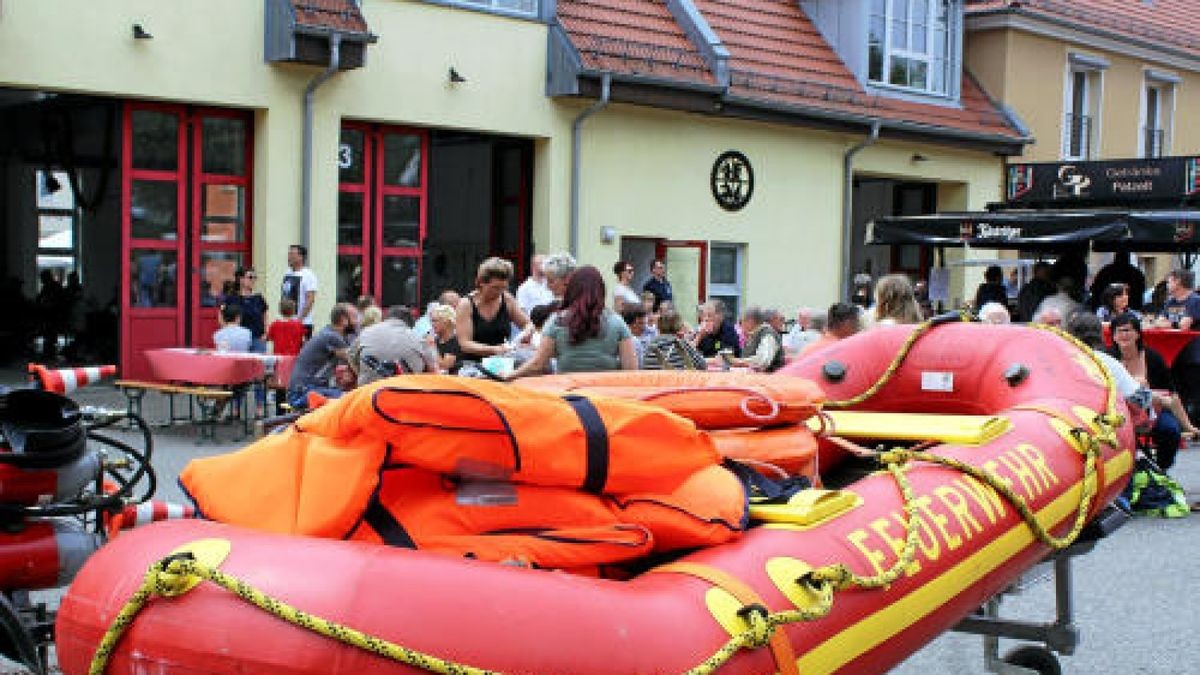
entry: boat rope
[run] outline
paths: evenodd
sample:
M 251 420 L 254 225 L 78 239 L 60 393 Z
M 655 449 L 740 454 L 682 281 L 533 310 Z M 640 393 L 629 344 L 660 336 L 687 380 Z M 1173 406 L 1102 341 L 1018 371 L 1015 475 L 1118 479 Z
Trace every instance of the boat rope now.
M 1090 348 L 1057 328 L 1035 326 L 1058 334 L 1092 357 L 1107 389 L 1105 411 L 1094 418 L 1094 427 L 1081 426 L 1060 411 L 1034 405 L 1023 408 L 1051 416 L 1065 424 L 1084 460 L 1080 499 L 1071 529 L 1062 536 L 1055 536 L 1039 522 L 1030 505 L 998 474 L 927 450 L 932 444 L 876 452 L 874 456 L 892 476 L 902 497 L 905 525 L 904 545 L 892 567 L 872 576 L 859 575 L 842 562 L 816 568 L 795 579 L 815 601 L 808 606 L 773 612 L 760 602 L 748 602 L 744 584 L 717 569 L 717 575 L 691 564 L 677 563 L 659 571 L 692 574 L 730 592 L 744 604 L 739 614 L 747 625 L 710 656 L 686 673 L 690 675 L 712 675 L 740 651 L 770 648 L 777 659 L 785 652 L 779 644 L 778 630 L 785 625 L 822 619 L 833 610 L 835 593 L 849 589 L 877 589 L 889 586 L 913 567 L 918 544 L 917 498 L 905 473 L 914 461 L 932 464 L 965 473 L 996 491 L 1011 504 L 1039 541 L 1057 551 L 1066 548 L 1079 537 L 1098 492 L 1097 470 L 1103 446 L 1118 447 L 1117 430 L 1125 421 L 1117 410 L 1116 386 L 1111 374 Z M 189 553 L 171 555 L 151 565 L 142 584 L 117 615 L 93 656 L 88 675 L 102 675 L 121 637 L 144 606 L 155 596 L 174 597 L 187 591 L 196 579 L 208 580 L 248 602 L 288 622 L 340 642 L 398 662 L 432 672 L 457 675 L 485 675 L 493 672 L 425 654 L 298 610 L 237 579 L 196 561 Z M 851 405 L 872 397 L 893 375 L 917 339 L 939 322 L 929 321 L 914 330 L 882 379 L 864 393 L 840 404 Z
M 108 662 L 120 639 L 140 611 L 154 596 L 173 597 L 186 592 L 197 578 L 209 581 L 236 595 L 243 600 L 287 622 L 350 646 L 365 650 L 391 660 L 428 671 L 448 675 L 491 675 L 495 672 L 436 657 L 375 637 L 341 624 L 306 613 L 274 598 L 242 581 L 196 561 L 189 552 L 170 556 L 151 564 L 140 587 L 121 610 L 105 634 L 90 664 L 89 675 L 100 675 L 106 670 Z

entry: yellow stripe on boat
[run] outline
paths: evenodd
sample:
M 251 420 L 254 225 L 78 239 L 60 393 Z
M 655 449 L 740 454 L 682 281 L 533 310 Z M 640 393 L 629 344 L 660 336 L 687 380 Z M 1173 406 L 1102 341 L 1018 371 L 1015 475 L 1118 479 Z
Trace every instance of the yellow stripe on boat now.
M 832 421 L 831 434 L 846 438 L 903 440 L 916 441 L 935 440 L 943 443 L 963 445 L 980 445 L 991 441 L 1012 429 L 1012 423 L 1007 417 L 994 415 L 961 415 L 828 410 L 824 412 Z M 819 421 L 809 420 L 810 427 L 818 427 Z
M 826 673 L 834 671 L 883 643 L 932 613 L 964 589 L 980 581 L 1035 541 L 1034 533 L 1023 523 L 1019 523 L 974 554 L 932 580 L 829 638 L 798 659 L 797 663 L 801 673 Z M 1074 513 L 1079 503 L 1082 486 L 1078 484 L 1037 512 L 1039 522 L 1059 524 Z M 1124 476 L 1132 467 L 1132 454 L 1122 453 L 1104 463 L 1105 486 Z

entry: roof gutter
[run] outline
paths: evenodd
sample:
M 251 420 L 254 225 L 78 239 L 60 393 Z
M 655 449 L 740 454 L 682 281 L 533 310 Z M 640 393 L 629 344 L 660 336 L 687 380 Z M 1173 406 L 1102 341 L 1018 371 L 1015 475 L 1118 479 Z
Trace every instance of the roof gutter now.
M 611 74 L 605 73 L 602 77 L 600 98 L 575 118 L 572 127 L 572 149 L 570 207 L 569 251 L 572 256 L 579 258 L 579 229 L 581 156 L 582 148 L 581 132 L 583 123 L 588 119 L 602 110 L 609 104 L 611 91 Z
M 860 142 L 847 150 L 844 155 L 843 178 L 843 225 L 841 259 L 842 281 L 842 291 L 841 296 L 844 301 L 849 301 L 851 291 L 850 287 L 852 276 L 850 268 L 850 255 L 853 226 L 852 213 L 853 198 L 852 194 L 853 186 L 853 160 L 858 153 L 872 145 L 878 140 L 881 127 L 881 121 L 872 121 L 869 135 Z
M 304 108 L 302 166 L 302 223 L 301 242 L 306 248 L 310 248 L 313 193 L 312 189 L 313 177 L 313 123 L 315 96 L 316 90 L 334 75 L 340 68 L 340 51 L 342 34 L 335 32 L 330 35 L 330 61 L 328 67 L 309 82 L 305 89 L 303 104 Z

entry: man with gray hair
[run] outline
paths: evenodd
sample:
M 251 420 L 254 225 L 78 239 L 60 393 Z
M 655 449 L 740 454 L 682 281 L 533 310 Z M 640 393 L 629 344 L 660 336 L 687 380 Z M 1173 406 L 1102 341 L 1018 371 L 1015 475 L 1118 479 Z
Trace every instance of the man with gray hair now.
M 795 354 L 802 350 L 806 345 L 816 341 L 821 337 L 820 327 L 815 324 L 812 309 L 808 307 L 800 307 L 797 313 L 797 319 L 794 325 L 783 337 L 783 345 L 786 352 L 790 354 Z
M 749 307 L 742 314 L 741 325 L 746 338 L 743 350 L 744 358 L 731 359 L 731 365 L 747 367 L 759 372 L 773 372 L 783 366 L 785 361 L 780 334 L 767 322 L 767 312 L 757 307 Z
M 516 298 L 519 306 L 528 315 L 534 307 L 552 302 L 555 297 L 547 285 L 547 278 L 544 272 L 544 263 L 547 257 L 542 254 L 536 254 L 531 258 L 530 275 L 518 288 Z
M 386 319 L 363 330 L 348 352 L 348 362 L 357 375 L 357 384 L 360 386 L 394 374 L 425 372 L 437 373 L 437 357 L 430 345 L 408 326 L 402 318 L 407 309 L 401 305 L 389 308 Z
M 548 255 L 543 262 L 543 270 L 547 285 L 554 299 L 561 301 L 563 297 L 568 282 L 578 265 L 574 257 L 564 251 Z

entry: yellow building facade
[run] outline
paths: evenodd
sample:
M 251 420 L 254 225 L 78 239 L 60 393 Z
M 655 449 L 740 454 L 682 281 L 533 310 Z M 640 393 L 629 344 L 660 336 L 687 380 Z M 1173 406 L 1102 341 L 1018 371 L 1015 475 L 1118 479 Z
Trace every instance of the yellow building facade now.
M 40 205 L 22 197 L 33 177 L 48 184 L 66 167 L 82 192 L 105 185 L 99 207 L 76 206 L 72 244 L 49 252 L 75 258 L 70 269 L 81 273 L 87 301 L 122 313 L 122 361 L 136 359 L 137 350 L 177 344 L 203 344 L 216 310 L 198 297 L 211 297 L 235 265 L 257 267 L 261 290 L 274 309 L 289 245 L 304 241 L 304 97 L 323 68 L 264 60 L 265 5 L 243 0 L 89 2 L 85 0 L 5 1 L 0 12 L 0 107 L 11 123 L 4 176 L 9 188 L 0 206 L 8 230 L 37 228 Z M 595 97 L 547 96 L 548 45 L 555 21 L 411 0 L 365 0 L 361 12 L 377 41 L 367 47 L 364 66 L 334 74 L 314 91 L 312 130 L 310 264 L 322 284 L 314 314 L 319 327 L 336 297 L 353 289 L 419 306 L 448 285 L 469 291 L 465 270 L 489 252 L 511 256 L 522 270 L 532 253 L 567 250 L 572 238 L 573 125 Z M 799 118 L 751 119 L 614 100 L 580 123 L 577 258 L 606 272 L 621 258 L 662 254 L 664 242 L 684 309 L 690 293 L 792 311 L 801 304 L 822 308 L 839 298 L 848 273 L 842 264 L 844 171 L 848 150 L 865 142 L 875 114 L 869 110 L 832 129 Z M 979 209 L 1003 195 L 1003 161 L 993 146 L 886 131 L 852 158 L 853 179 L 924 184 L 940 209 Z M 67 132 L 24 128 L 47 106 L 68 109 L 68 104 L 122 111 L 122 123 L 96 122 L 97 127 L 123 125 L 124 153 L 138 142 L 138 110 L 152 114 L 162 105 L 194 122 L 195 146 L 179 145 L 195 167 L 178 158 L 175 173 L 140 168 L 118 152 L 82 151 L 105 144 L 75 124 L 78 166 L 64 167 L 61 153 L 40 154 L 12 137 L 29 133 L 58 148 Z M 378 195 L 347 178 L 354 137 L 377 138 L 380 172 L 385 144 L 406 134 L 423 144 L 414 162 L 430 172 L 421 188 L 384 182 Z M 434 253 L 423 241 L 383 244 L 374 261 L 353 267 L 374 246 L 345 225 L 354 200 L 375 200 L 387 236 L 391 204 L 397 204 L 399 227 L 420 224 L 423 239 L 441 230 L 470 229 L 465 243 L 447 234 Z M 191 153 L 209 153 L 207 124 L 228 115 L 245 121 L 246 175 L 214 179 Z M 741 211 L 725 211 L 714 200 L 710 178 L 715 159 L 729 149 L 748 157 L 755 176 L 754 193 Z M 172 213 L 193 224 L 165 223 L 156 239 L 138 239 L 137 185 L 173 180 L 183 200 Z M 41 265 L 29 256 L 31 236 L 8 236 L 5 273 L 22 279 L 29 294 Z M 241 196 L 234 225 L 217 229 L 206 215 L 216 182 Z M 167 255 L 170 289 L 162 292 L 163 268 L 138 278 L 140 260 Z M 413 265 L 403 293 L 383 289 L 400 263 Z M 852 255 L 860 255 L 865 215 L 853 223 Z M 474 205 L 471 196 L 479 185 L 490 185 L 493 197 Z M 219 232 L 246 230 L 224 244 Z M 478 150 L 491 160 L 461 159 Z M 130 325 L 128 316 L 140 312 L 144 322 Z M 159 284 L 143 298 L 140 285 Z M 106 170 L 130 166 L 119 178 Z

